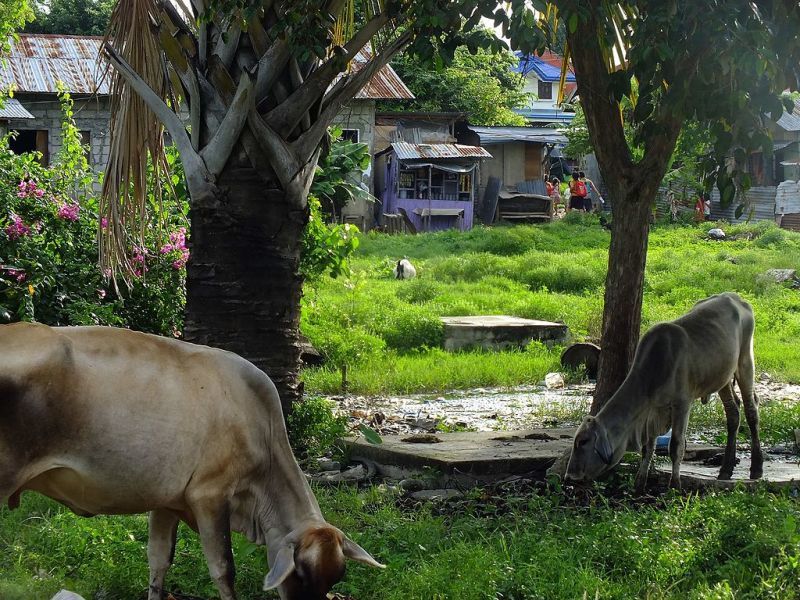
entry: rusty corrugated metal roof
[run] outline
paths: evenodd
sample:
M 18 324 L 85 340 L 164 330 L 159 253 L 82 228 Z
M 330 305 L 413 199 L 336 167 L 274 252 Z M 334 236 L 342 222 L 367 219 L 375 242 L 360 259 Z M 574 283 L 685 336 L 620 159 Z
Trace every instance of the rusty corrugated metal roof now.
M 431 159 L 468 158 L 472 159 L 487 158 L 492 158 L 492 155 L 485 149 L 481 147 L 455 144 L 414 144 L 406 142 L 395 142 L 390 144 L 400 160 Z
M 390 65 L 384 65 L 372 78 L 367 85 L 358 92 L 355 97 L 357 99 L 414 99 L 414 95 L 397 74 Z M 364 47 L 358 53 L 352 63 L 352 71 L 357 71 L 369 61 L 371 54 L 369 47 Z
M 33 119 L 35 118 L 16 98 L 5 98 L 0 107 L 0 119 Z
M 101 37 L 34 34 L 20 34 L 18 41 L 10 40 L 11 48 L 4 65 L 0 65 L 0 87 L 7 87 L 12 84 L 17 92 L 36 93 L 57 93 L 57 83 L 62 80 L 67 91 L 73 94 L 91 94 L 95 92 L 104 95 L 109 93 L 108 81 L 103 81 L 103 64 L 98 64 L 97 59 L 102 41 Z

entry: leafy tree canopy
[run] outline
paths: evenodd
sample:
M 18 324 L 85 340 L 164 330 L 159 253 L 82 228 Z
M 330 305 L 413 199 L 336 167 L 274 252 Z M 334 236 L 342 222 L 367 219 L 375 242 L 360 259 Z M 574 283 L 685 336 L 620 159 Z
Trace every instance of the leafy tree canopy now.
M 28 21 L 32 19 L 33 15 L 28 0 L 0 0 L 0 57 L 7 50 L 9 38 Z
M 33 7 L 35 19 L 26 26 L 24 31 L 28 33 L 63 34 L 76 35 L 103 35 L 106 31 L 115 0 L 43 0 L 35 3 Z
M 481 49 L 472 54 L 466 46 L 461 46 L 455 52 L 452 63 L 439 69 L 433 68 L 428 61 L 407 53 L 401 55 L 391 64 L 416 96 L 415 101 L 386 103 L 386 109 L 393 110 L 443 111 L 465 112 L 471 123 L 477 125 L 524 125 L 526 120 L 512 110 L 525 104 L 528 96 L 522 90 L 525 79 L 510 69 L 517 62 L 514 54 L 508 51 L 494 53 Z

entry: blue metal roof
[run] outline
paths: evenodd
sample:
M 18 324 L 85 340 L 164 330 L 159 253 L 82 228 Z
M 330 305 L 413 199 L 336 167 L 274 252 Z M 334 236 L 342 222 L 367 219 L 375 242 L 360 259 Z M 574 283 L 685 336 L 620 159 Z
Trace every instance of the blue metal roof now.
M 529 121 L 537 122 L 560 123 L 569 123 L 575 118 L 575 113 L 556 109 L 536 108 L 538 109 L 525 108 L 523 109 L 514 109 L 514 112 L 524 117 Z
M 532 72 L 534 72 L 540 80 L 547 82 L 556 82 L 560 81 L 560 68 L 554 66 L 548 63 L 543 59 L 534 55 L 523 55 L 518 52 L 517 56 L 519 60 L 518 64 L 512 68 L 512 70 L 525 76 Z M 574 74 L 568 71 L 566 81 L 572 83 L 576 81 Z

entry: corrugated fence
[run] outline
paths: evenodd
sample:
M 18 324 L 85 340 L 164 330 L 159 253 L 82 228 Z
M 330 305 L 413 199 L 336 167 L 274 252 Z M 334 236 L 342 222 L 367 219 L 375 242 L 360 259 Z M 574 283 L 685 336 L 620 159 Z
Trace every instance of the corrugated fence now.
M 711 192 L 712 209 L 711 214 L 713 220 L 724 220 L 732 223 L 764 220 L 775 221 L 775 203 L 777 188 L 773 185 L 763 187 L 753 187 L 747 193 L 747 198 L 749 205 L 739 219 L 735 219 L 735 210 L 739 203 L 738 199 L 723 209 L 720 204 L 720 195 L 716 188 Z M 669 204 L 666 194 L 667 188 L 660 188 L 656 199 L 657 215 L 662 216 L 669 214 Z M 679 211 L 694 211 L 694 202 L 691 206 L 681 207 Z

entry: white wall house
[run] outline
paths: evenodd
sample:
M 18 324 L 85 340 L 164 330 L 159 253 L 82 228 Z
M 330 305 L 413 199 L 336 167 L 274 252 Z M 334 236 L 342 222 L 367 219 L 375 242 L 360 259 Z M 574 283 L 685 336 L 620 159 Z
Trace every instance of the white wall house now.
M 523 91 L 528 94 L 530 99 L 527 106 L 515 110 L 533 124 L 568 124 L 574 117 L 574 111 L 565 109 L 565 105 L 558 105 L 558 86 L 560 80 L 562 57 L 547 51 L 543 56 L 517 54 L 519 61 L 513 70 L 524 76 L 525 80 Z M 565 91 L 565 100 L 570 100 L 574 94 L 576 88 L 574 72 L 567 72 Z

